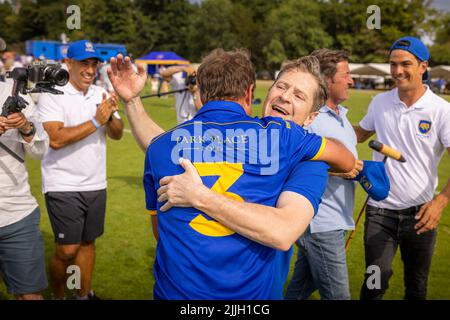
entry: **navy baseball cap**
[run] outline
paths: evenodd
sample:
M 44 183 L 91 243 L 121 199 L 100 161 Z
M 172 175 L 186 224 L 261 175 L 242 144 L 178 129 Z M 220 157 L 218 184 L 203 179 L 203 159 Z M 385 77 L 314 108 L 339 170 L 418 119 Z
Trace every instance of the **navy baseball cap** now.
M 386 172 L 385 167 L 383 162 L 363 160 L 363 169 L 353 180 L 359 181 L 364 190 L 367 192 L 370 197 L 376 201 L 384 200 L 388 196 L 390 188 L 390 182 Z
M 95 58 L 101 61 L 103 61 L 95 46 L 91 41 L 87 40 L 82 40 L 78 41 L 72 42 L 68 48 L 67 53 L 67 57 L 70 58 L 74 59 L 79 61 L 91 58 Z
M 428 49 L 425 45 L 420 39 L 411 36 L 407 36 L 399 39 L 394 42 L 390 49 L 389 54 L 394 50 L 401 50 L 408 51 L 421 61 L 429 61 L 430 57 L 430 54 Z M 423 75 L 423 80 L 428 80 L 428 70 Z

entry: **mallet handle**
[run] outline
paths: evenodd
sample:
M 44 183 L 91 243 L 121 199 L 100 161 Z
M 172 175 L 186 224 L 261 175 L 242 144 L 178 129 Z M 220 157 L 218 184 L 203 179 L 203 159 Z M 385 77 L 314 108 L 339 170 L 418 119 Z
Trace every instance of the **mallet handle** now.
M 358 215 L 357 219 L 355 223 L 355 229 L 351 231 L 351 232 L 346 242 L 345 248 L 347 252 L 348 250 L 350 245 L 356 233 L 356 231 L 363 213 L 367 205 L 369 198 L 369 196 L 367 196 L 363 206 L 360 211 Z
M 381 153 L 384 155 L 394 159 L 401 162 L 406 162 L 405 158 L 402 156 L 400 152 L 380 142 L 375 140 L 371 140 L 369 143 L 369 147 L 376 151 Z

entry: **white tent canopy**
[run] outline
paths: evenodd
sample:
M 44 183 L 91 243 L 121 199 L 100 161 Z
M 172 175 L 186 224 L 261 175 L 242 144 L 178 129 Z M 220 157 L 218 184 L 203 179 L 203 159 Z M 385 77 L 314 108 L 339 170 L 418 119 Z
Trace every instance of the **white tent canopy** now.
M 361 63 L 349 63 L 349 67 L 351 74 L 352 72 L 352 71 L 361 67 L 365 65 Z
M 377 78 L 382 77 L 387 78 L 391 78 L 390 71 L 390 65 L 386 63 L 369 63 L 367 64 L 360 64 L 360 66 L 359 67 L 355 67 L 351 72 L 352 77 L 357 78 Z
M 429 77 L 432 78 L 439 78 L 441 77 L 448 81 L 450 81 L 450 66 L 445 65 L 441 65 L 439 66 L 433 67 L 429 72 Z

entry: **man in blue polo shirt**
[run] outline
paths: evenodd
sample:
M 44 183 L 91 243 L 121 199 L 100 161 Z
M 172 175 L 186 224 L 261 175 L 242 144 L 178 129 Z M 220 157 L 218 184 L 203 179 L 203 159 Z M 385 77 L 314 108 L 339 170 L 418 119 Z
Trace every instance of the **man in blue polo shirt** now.
M 230 277 L 230 269 L 213 278 L 205 268 L 211 264 L 200 264 L 198 260 L 204 255 L 199 253 L 205 251 L 205 244 L 213 247 L 217 243 L 223 244 L 216 250 L 212 250 L 213 257 L 220 257 L 219 261 L 211 266 L 212 274 L 217 274 L 218 270 L 232 260 L 222 260 L 223 248 L 234 248 L 237 254 L 228 253 L 227 257 L 240 257 L 239 247 L 235 247 L 236 239 L 243 239 L 250 244 L 255 245 L 250 239 L 254 240 L 251 234 L 246 234 L 245 225 L 249 223 L 248 228 L 261 228 L 261 217 L 269 222 L 262 226 L 265 230 L 256 231 L 270 247 L 289 246 L 299 229 L 304 229 L 309 221 L 308 214 L 317 209 L 326 179 L 326 170 L 318 169 L 320 167 L 310 162 L 299 164 L 291 171 L 290 176 L 283 186 L 284 195 L 282 194 L 277 202 L 272 199 L 264 199 L 268 203 L 276 203 L 277 208 L 241 202 L 248 190 L 262 184 L 257 182 L 241 191 L 239 187 L 249 182 L 249 172 L 240 172 L 233 160 L 244 160 L 241 170 L 248 171 L 245 161 L 257 168 L 258 157 L 264 158 L 266 179 L 269 184 L 271 172 L 279 170 L 275 155 L 277 143 L 270 145 L 271 152 L 267 152 L 267 142 L 274 142 L 272 135 L 258 146 L 257 140 L 258 134 L 251 136 L 252 130 L 248 128 L 242 129 L 246 125 L 254 125 L 258 120 L 247 117 L 254 78 L 250 62 L 242 53 L 237 55 L 241 63 L 229 65 L 229 59 L 213 59 L 214 63 L 204 71 L 209 85 L 205 86 L 204 93 L 211 93 L 223 92 L 223 88 L 211 88 L 211 76 L 227 75 L 228 79 L 216 79 L 216 84 L 230 83 L 229 89 L 235 90 L 234 95 L 228 96 L 234 92 L 227 91 L 226 99 L 208 96 L 206 100 L 227 100 L 231 109 L 217 110 L 205 109 L 204 113 L 213 120 L 207 125 L 220 125 L 226 128 L 225 132 L 208 127 L 204 130 L 205 121 L 197 127 L 191 122 L 169 131 L 171 141 L 161 142 L 162 136 L 154 140 L 154 144 L 164 148 L 171 143 L 176 143 L 176 147 L 171 149 L 169 160 L 164 161 L 160 157 L 154 164 L 147 158 L 146 182 L 148 209 L 156 209 L 154 190 L 158 185 L 153 183 L 155 170 L 165 175 L 173 172 L 167 172 L 168 164 L 178 163 L 177 160 L 180 155 L 191 158 L 194 162 L 200 158 L 208 160 L 214 159 L 215 163 L 196 163 L 195 174 L 199 169 L 206 184 L 211 186 L 211 190 L 200 185 L 191 184 L 182 186 L 195 186 L 194 190 L 208 192 L 208 204 L 212 204 L 212 208 L 220 208 L 220 213 L 226 216 L 230 214 L 230 210 L 216 205 L 223 200 L 231 204 L 231 215 L 244 217 L 246 211 L 254 213 L 256 207 L 258 219 L 243 219 L 244 226 L 234 226 L 230 229 L 217 221 L 210 221 L 215 214 L 213 209 L 205 208 L 205 215 L 195 214 L 181 224 L 179 219 L 170 224 L 177 230 L 167 229 L 166 214 L 161 213 L 169 208 L 171 201 L 164 205 L 158 203 L 159 213 L 153 221 L 162 219 L 159 229 L 161 237 L 158 243 L 157 263 L 155 265 L 155 277 L 157 281 L 155 292 L 155 298 L 239 298 L 243 299 L 260 298 L 281 298 L 282 286 L 287 275 L 290 253 L 265 247 L 271 251 L 271 259 L 266 260 L 261 268 L 265 270 L 270 269 L 271 273 L 265 273 L 264 289 L 252 295 L 246 290 L 240 293 L 230 289 L 224 290 L 227 286 L 231 288 L 238 281 L 250 281 L 254 286 L 261 278 L 252 279 L 251 274 L 242 274 L 242 269 L 237 263 L 238 275 L 233 278 L 233 282 L 223 280 Z M 280 75 L 267 96 L 264 110 L 285 117 L 290 117 L 300 124 L 310 119 L 309 114 L 312 108 L 321 105 L 326 90 L 323 82 L 320 78 L 318 59 L 311 57 L 306 57 L 290 64 Z M 135 97 L 140 88 L 138 84 L 143 72 L 138 75 L 131 72 L 129 58 L 118 57 L 117 61 L 112 60 L 112 68 L 109 73 L 114 86 L 127 104 L 127 116 L 131 119 L 134 136 L 143 149 L 147 147 L 146 137 L 155 124 L 139 106 L 141 102 Z M 182 249 L 184 262 L 190 264 L 188 270 L 194 271 L 177 270 L 179 263 L 170 262 L 177 253 L 172 248 Z M 297 204 L 294 211 L 288 204 L 290 191 L 305 200 L 304 206 Z M 249 194 L 257 199 L 265 194 L 279 193 L 281 189 L 279 185 L 275 188 L 268 186 L 265 192 L 259 190 Z M 157 191 L 163 202 L 165 195 L 171 195 L 170 182 Z M 188 236 L 178 236 L 178 239 L 187 239 L 202 240 L 200 247 L 193 241 L 176 244 L 177 236 L 184 233 Z M 221 115 L 227 110 L 239 123 L 227 121 Z M 187 190 L 181 190 L 181 196 L 195 195 Z M 331 142 L 322 155 L 329 154 L 329 147 L 334 148 Z M 240 122 L 239 130 L 230 130 L 233 123 L 237 126 Z M 303 179 L 289 179 L 300 173 Z M 312 177 L 309 184 L 304 182 L 305 176 Z M 267 124 L 274 125 L 274 118 L 266 120 Z M 186 126 L 190 126 L 194 132 L 193 136 Z M 198 251 L 199 255 L 193 256 L 189 253 Z M 158 267 L 159 262 L 164 263 L 164 268 Z M 176 173 L 183 170 L 179 167 L 175 168 Z M 279 228 L 270 228 L 272 222 Z M 239 231 L 248 240 L 233 231 Z M 206 115 L 201 113 L 197 122 Z M 248 146 L 257 147 L 250 152 Z M 187 286 L 190 289 L 188 293 L 184 293 Z M 235 208 L 236 201 L 239 205 L 239 209 Z M 221 162 L 221 157 L 229 162 Z M 129 81 L 134 75 L 135 81 Z M 224 102 L 217 101 L 213 103 L 220 104 Z M 250 177 L 256 173 L 250 171 Z M 229 295 L 231 291 L 235 292 L 233 296 Z M 167 187 L 167 192 L 160 191 Z M 231 68 L 224 72 L 223 68 Z M 186 161 L 181 165 L 185 168 Z M 231 103 L 233 100 L 240 104 Z M 282 119 L 275 119 L 283 123 Z M 347 151 L 343 149 L 345 157 Z M 164 178 L 167 182 L 171 178 Z M 214 70 L 213 65 L 219 69 Z M 222 56 L 227 57 L 226 52 Z M 303 139 L 297 139 L 299 143 Z M 194 207 L 188 204 L 184 206 Z M 232 69 L 233 75 L 229 74 Z M 221 124 L 216 123 L 219 119 Z
M 322 300 L 350 300 L 350 295 L 345 246 L 345 231 L 354 229 L 353 212 L 354 208 L 355 182 L 347 179 L 355 177 L 362 168 L 362 162 L 358 160 L 354 170 L 348 173 L 330 176 L 327 187 L 324 194 L 317 214 L 312 221 L 309 227 L 298 241 L 297 259 L 293 275 L 286 292 L 286 299 L 293 300 L 300 300 L 307 299 L 315 290 L 319 291 Z M 340 50 L 321 49 L 311 53 L 319 59 L 322 73 L 326 81 L 329 92 L 329 96 L 325 104 L 320 108 L 319 113 L 313 123 L 308 126 L 308 131 L 324 136 L 338 139 L 357 157 L 356 142 L 356 136 L 352 126 L 347 117 L 347 109 L 341 105 L 348 97 L 348 89 L 353 83 L 348 65 L 349 56 L 346 51 Z
M 300 161 L 312 159 L 334 160 L 330 153 L 337 150 L 337 145 L 305 131 L 293 123 L 270 117 L 261 119 L 249 117 L 254 83 L 254 71 L 247 56 L 241 52 L 226 52 L 217 49 L 205 59 L 199 69 L 198 79 L 202 100 L 205 104 L 193 119 L 154 139 L 147 150 L 144 178 L 144 186 L 146 191 L 147 209 L 158 210 L 158 227 L 159 237 L 155 267 L 155 283 L 154 296 L 158 299 L 263 299 L 280 298 L 280 285 L 274 283 L 274 273 L 280 273 L 280 250 L 288 251 L 296 238 L 308 225 L 315 210 L 306 196 L 298 194 L 296 189 L 285 186 L 285 182 L 294 171 L 301 180 L 301 173 L 295 170 Z M 207 203 L 223 201 L 223 205 L 214 210 L 200 202 L 189 208 L 171 207 L 171 201 L 165 202 L 171 175 L 181 174 L 184 170 L 177 164 L 180 157 L 191 159 L 197 171 L 204 178 L 184 193 L 196 192 L 194 199 L 203 199 Z M 354 157 L 343 147 L 341 163 L 349 170 L 353 167 Z M 264 209 L 260 204 L 277 208 Z

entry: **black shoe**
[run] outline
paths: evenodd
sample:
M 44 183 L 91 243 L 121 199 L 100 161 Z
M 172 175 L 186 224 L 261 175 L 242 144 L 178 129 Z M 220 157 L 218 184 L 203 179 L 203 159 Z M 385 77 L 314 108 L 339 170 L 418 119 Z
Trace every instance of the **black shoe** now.
M 92 290 L 88 295 L 88 300 L 103 300 L 97 296 Z

